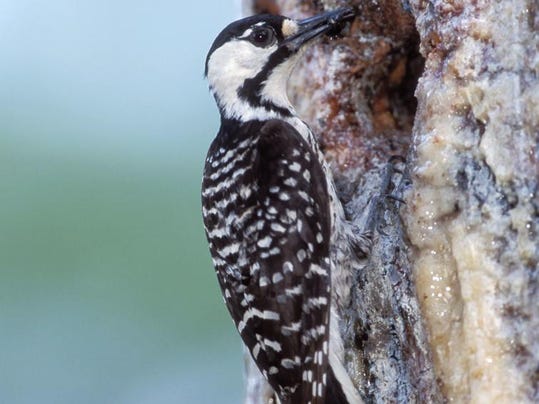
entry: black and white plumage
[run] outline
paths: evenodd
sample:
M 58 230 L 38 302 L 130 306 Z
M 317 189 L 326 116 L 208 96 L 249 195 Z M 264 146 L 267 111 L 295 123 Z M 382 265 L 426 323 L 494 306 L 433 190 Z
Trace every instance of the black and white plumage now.
M 206 74 L 221 114 L 221 127 L 209 150 L 205 164 L 202 188 L 203 219 L 213 261 L 226 305 L 243 340 L 258 367 L 283 404 L 359 403 L 360 399 L 342 365 L 335 304 L 337 297 L 331 282 L 341 283 L 331 246 L 343 221 L 342 208 L 336 197 L 332 177 L 311 131 L 296 115 L 286 96 L 287 80 L 303 45 L 313 38 L 334 29 L 336 25 L 353 17 L 352 9 L 341 9 L 299 22 L 280 16 L 261 15 L 246 18 L 231 24 L 217 37 L 207 57 Z

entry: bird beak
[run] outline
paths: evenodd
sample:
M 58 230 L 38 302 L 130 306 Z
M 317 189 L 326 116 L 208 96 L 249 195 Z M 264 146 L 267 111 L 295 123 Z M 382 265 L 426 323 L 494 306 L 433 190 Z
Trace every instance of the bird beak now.
M 292 51 L 297 51 L 305 44 L 311 40 L 325 33 L 332 32 L 339 32 L 345 22 L 352 20 L 356 14 L 355 10 L 351 7 L 345 7 L 302 20 L 297 21 L 298 28 L 296 32 L 284 40 L 283 45 L 287 46 Z

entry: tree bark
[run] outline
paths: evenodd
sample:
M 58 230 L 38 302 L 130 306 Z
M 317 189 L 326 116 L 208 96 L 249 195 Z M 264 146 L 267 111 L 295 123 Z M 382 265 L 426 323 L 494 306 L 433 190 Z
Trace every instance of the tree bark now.
M 366 402 L 539 402 L 539 244 L 538 240 L 539 212 L 539 3 L 535 0 L 490 1 L 484 0 L 352 0 L 346 1 L 244 0 L 244 13 L 269 12 L 300 18 L 347 4 L 358 8 L 358 17 L 341 39 L 325 39 L 308 50 L 289 83 L 289 95 L 299 114 L 318 135 L 334 174 L 350 220 L 362 223 L 371 198 L 385 192 L 383 184 L 391 177 L 392 193 L 405 199 L 405 205 L 393 198 L 381 198 L 372 255 L 365 269 L 354 275 L 353 300 L 343 330 L 348 370 Z M 253 365 L 249 369 L 247 403 L 267 403 L 271 393 Z M 406 156 L 400 173 L 387 173 L 392 155 Z

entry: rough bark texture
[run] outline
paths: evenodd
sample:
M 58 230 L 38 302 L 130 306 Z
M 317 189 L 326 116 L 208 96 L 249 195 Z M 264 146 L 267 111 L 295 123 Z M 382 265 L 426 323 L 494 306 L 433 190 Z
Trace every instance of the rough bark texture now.
M 433 346 L 434 361 L 444 394 L 449 400 L 479 402 L 539 402 L 539 247 L 537 235 L 539 201 L 537 196 L 538 176 L 539 104 L 538 3 L 524 0 L 509 1 L 457 1 L 411 2 L 422 39 L 421 52 L 426 58 L 425 69 L 416 92 L 419 104 L 413 133 L 413 152 L 408 160 L 413 172 L 413 186 L 407 196 L 408 206 L 403 212 L 413 251 L 414 270 L 418 294 Z
M 364 271 L 355 275 L 354 300 L 342 329 L 345 339 L 348 369 L 366 402 L 539 402 L 539 244 L 536 231 L 539 225 L 539 75 L 539 3 L 535 0 L 490 1 L 484 0 L 352 0 L 346 1 L 244 0 L 244 13 L 271 12 L 299 18 L 344 5 L 355 5 L 360 15 L 341 39 L 325 40 L 308 50 L 289 84 L 290 98 L 301 116 L 321 138 L 351 220 L 361 223 L 370 200 L 382 190 L 391 156 L 406 156 L 402 175 L 395 175 L 388 186 L 405 197 L 405 206 L 391 198 L 381 199 L 372 257 Z M 248 373 L 248 403 L 266 403 L 270 394 L 253 366 Z

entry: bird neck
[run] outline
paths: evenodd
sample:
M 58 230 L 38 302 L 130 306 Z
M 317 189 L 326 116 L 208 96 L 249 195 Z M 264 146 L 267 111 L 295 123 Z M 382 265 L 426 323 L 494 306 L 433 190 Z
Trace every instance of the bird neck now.
M 237 119 L 242 121 L 257 120 L 263 121 L 271 119 L 284 119 L 295 116 L 295 111 L 289 100 L 287 93 L 288 80 L 297 60 L 296 54 L 290 57 L 283 63 L 281 59 L 285 56 L 276 51 L 261 70 L 255 75 L 246 79 L 242 78 L 245 73 L 240 69 L 231 69 L 237 73 L 225 75 L 212 74 L 210 82 L 210 88 L 220 109 L 221 115 L 229 119 Z
M 295 112 L 292 107 L 288 108 L 284 108 L 275 106 L 259 105 L 254 105 L 248 100 L 237 96 L 233 98 L 228 96 L 225 100 L 221 100 L 219 97 L 215 96 L 221 115 L 225 120 L 233 120 L 241 122 L 256 121 L 267 121 L 273 119 L 279 119 L 284 120 L 287 118 L 295 116 Z
M 271 120 L 280 120 L 286 122 L 296 129 L 300 135 L 315 151 L 319 152 L 319 148 L 317 140 L 307 124 L 296 115 L 283 116 L 276 113 L 269 116 L 264 115 L 264 116 L 246 120 L 234 118 L 229 118 L 222 114 L 221 115 L 221 127 L 217 138 L 225 136 L 228 139 L 220 139 L 226 143 L 231 141 L 235 138 L 236 140 L 244 134 L 250 135 L 259 133 L 259 129 L 267 122 Z

